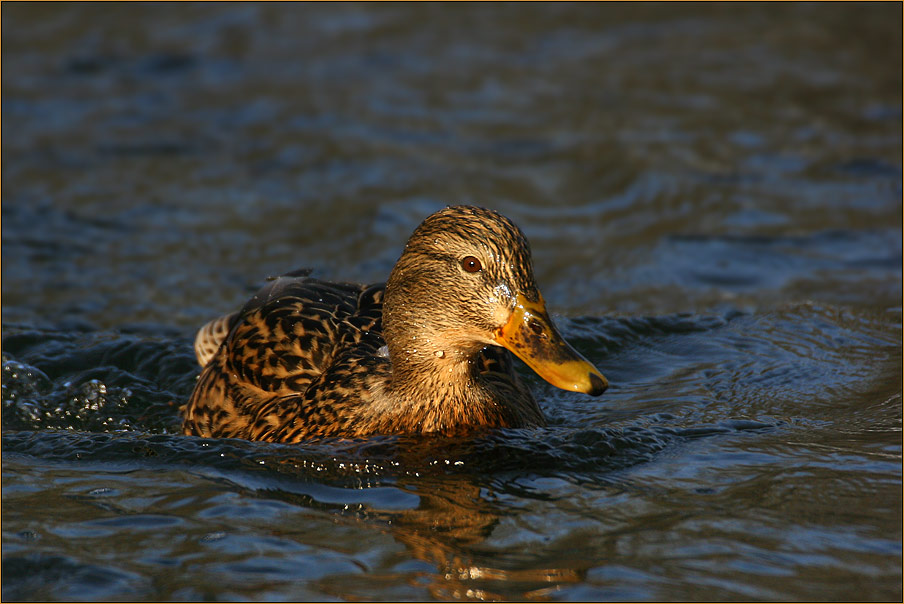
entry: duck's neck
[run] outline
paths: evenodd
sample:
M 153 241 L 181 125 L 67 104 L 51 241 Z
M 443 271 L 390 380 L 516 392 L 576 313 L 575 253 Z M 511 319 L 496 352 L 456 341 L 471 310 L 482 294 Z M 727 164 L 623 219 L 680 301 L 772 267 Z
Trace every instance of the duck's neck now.
M 392 376 L 387 386 L 397 412 L 418 425 L 420 430 L 426 432 L 451 432 L 459 429 L 479 426 L 494 427 L 506 424 L 506 410 L 493 401 L 498 398 L 492 388 L 480 375 L 478 357 L 481 346 L 478 342 L 470 346 L 453 346 L 441 344 L 442 339 L 423 334 L 411 336 L 407 342 L 390 349 Z
M 393 337 L 387 333 L 387 343 L 393 370 L 393 389 L 416 389 L 420 391 L 426 390 L 431 386 L 444 386 L 449 389 L 460 385 L 465 388 L 467 383 L 477 377 L 477 371 L 472 361 L 476 358 L 481 347 L 479 343 L 461 342 L 451 342 L 443 334 L 434 332 L 422 325 L 418 326 L 408 325 L 404 330 L 405 335 Z M 435 383 L 429 386 L 424 383 L 428 378 Z
M 476 363 L 479 347 L 469 350 L 454 349 L 450 346 L 437 345 L 434 338 L 424 337 L 419 343 L 417 338 L 413 338 L 408 345 L 395 350 L 390 349 L 390 359 L 393 370 L 391 388 L 397 392 L 416 392 L 420 394 L 431 392 L 443 393 L 439 398 L 444 398 L 471 389 L 479 378 Z

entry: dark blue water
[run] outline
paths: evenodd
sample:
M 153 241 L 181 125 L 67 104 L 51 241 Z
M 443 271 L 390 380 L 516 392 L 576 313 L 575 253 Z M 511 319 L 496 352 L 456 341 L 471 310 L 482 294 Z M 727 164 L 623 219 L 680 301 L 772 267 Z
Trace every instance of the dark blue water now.
M 2 12 L 2 597 L 6 600 L 405 600 L 444 599 L 639 600 L 900 600 L 902 596 L 902 191 L 901 6 L 896 4 L 763 5 L 533 4 L 524 5 L 4 4 Z M 501 431 L 460 439 L 391 437 L 284 445 L 180 437 L 178 412 L 199 373 L 190 344 L 199 325 L 242 304 L 267 276 L 309 266 L 319 277 L 372 282 L 385 279 L 409 234 L 426 215 L 446 204 L 467 202 L 497 208 L 518 223 L 531 241 L 538 283 L 565 337 L 607 375 L 612 387 L 599 400 L 556 390 L 520 366 L 549 420 L 548 428 Z

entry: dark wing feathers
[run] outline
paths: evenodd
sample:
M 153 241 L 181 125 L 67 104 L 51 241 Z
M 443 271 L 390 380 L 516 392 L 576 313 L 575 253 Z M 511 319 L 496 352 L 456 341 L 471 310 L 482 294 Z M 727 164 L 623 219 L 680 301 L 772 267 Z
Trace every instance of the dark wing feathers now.
M 310 278 L 283 276 L 268 283 L 237 313 L 213 321 L 204 326 L 196 339 L 204 341 L 202 353 L 197 353 L 199 360 L 208 360 L 186 410 L 185 433 L 207 436 L 233 436 L 271 439 L 270 434 L 298 411 L 298 396 L 308 391 L 313 383 L 334 367 L 337 357 L 350 350 L 374 353 L 383 345 L 380 321 L 382 314 L 382 285 L 366 287 L 361 285 L 329 283 Z M 223 336 L 224 328 L 227 324 L 230 330 Z M 207 352 L 215 345 L 214 353 Z

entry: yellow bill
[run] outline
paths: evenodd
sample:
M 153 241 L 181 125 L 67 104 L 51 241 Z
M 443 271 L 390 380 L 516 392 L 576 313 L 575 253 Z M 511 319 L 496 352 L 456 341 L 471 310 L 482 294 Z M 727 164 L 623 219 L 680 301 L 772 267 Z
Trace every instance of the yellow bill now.
M 506 324 L 494 331 L 494 339 L 498 344 L 508 349 L 524 362 L 541 377 L 558 388 L 589 394 L 595 396 L 602 394 L 608 388 L 608 381 L 593 365 L 567 343 L 558 332 L 548 315 L 542 297 L 536 302 L 530 302 L 522 295 L 518 293 L 514 311 Z

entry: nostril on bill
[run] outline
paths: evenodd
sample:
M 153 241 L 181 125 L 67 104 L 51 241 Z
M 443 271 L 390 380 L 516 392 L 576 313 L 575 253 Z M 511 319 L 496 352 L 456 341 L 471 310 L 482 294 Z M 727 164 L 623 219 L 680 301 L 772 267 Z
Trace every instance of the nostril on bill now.
M 528 325 L 535 335 L 541 336 L 544 333 L 543 326 L 536 321 L 531 320 L 533 321 L 529 321 Z

